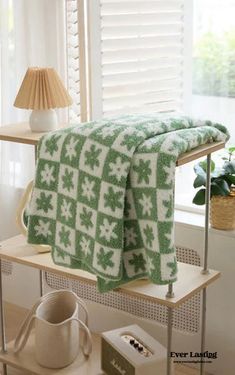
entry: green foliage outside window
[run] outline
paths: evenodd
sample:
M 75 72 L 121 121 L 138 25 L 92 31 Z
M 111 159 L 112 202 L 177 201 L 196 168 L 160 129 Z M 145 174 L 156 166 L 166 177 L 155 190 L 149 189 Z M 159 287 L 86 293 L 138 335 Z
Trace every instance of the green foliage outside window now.
M 196 44 L 193 65 L 193 93 L 200 95 L 216 96 L 231 97 L 235 97 L 235 29 L 219 36 L 211 32 L 205 33 Z

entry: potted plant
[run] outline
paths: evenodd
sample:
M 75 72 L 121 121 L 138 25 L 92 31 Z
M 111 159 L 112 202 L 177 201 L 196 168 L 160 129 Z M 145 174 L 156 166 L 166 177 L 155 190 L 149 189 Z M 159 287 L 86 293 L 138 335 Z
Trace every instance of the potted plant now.
M 211 226 L 217 229 L 230 230 L 235 229 L 235 146 L 227 149 L 226 157 L 222 157 L 223 163 L 222 167 L 217 166 L 213 160 L 211 163 L 211 203 L 210 218 Z M 205 193 L 207 164 L 205 159 L 194 166 L 194 170 L 197 175 L 194 181 L 194 188 L 198 188 L 201 187 L 194 196 L 193 203 L 197 205 L 205 205 Z

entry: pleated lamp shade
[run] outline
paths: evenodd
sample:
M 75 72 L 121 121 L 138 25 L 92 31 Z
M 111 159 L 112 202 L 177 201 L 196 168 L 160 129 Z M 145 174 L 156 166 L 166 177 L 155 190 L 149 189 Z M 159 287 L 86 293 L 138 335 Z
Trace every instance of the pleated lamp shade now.
M 58 120 L 55 108 L 61 108 L 66 107 L 72 104 L 72 100 L 57 73 L 53 68 L 45 68 L 33 67 L 28 69 L 26 73 L 16 98 L 14 104 L 15 107 L 26 109 L 32 109 L 32 112 L 29 118 L 29 126 L 33 132 L 46 132 L 55 130 L 58 126 Z
M 31 68 L 28 68 L 18 93 L 13 106 L 24 109 L 43 110 L 47 110 L 53 108 L 59 108 L 66 107 L 72 104 L 72 100 L 64 86 L 61 80 L 56 71 L 52 68 L 42 68 L 35 67 Z

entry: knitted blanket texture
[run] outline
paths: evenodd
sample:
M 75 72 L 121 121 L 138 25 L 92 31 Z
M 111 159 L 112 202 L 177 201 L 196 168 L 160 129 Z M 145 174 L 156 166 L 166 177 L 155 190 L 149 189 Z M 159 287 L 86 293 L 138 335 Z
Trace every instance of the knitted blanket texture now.
M 174 241 L 174 190 L 176 161 L 179 155 L 202 144 L 215 141 L 226 141 L 228 135 L 226 130 L 222 125 L 193 120 L 185 116 L 149 114 L 147 115 L 130 115 L 77 125 L 47 134 L 41 139 L 39 145 L 35 181 L 29 208 L 28 233 L 28 242 L 32 244 L 51 244 L 53 260 L 56 264 L 85 270 L 97 275 L 98 287 L 101 292 L 106 292 L 132 280 L 146 277 L 156 284 L 167 284 L 177 280 L 177 265 Z

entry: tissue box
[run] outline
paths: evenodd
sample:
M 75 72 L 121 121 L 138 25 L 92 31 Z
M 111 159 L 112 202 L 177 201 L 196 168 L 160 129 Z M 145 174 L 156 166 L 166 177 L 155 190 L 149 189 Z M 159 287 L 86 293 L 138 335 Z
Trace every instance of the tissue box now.
M 166 374 L 167 360 L 167 353 L 166 348 L 137 325 L 131 325 L 129 326 L 105 332 L 102 334 L 101 351 L 101 362 L 102 370 L 108 375 L 162 375 Z

